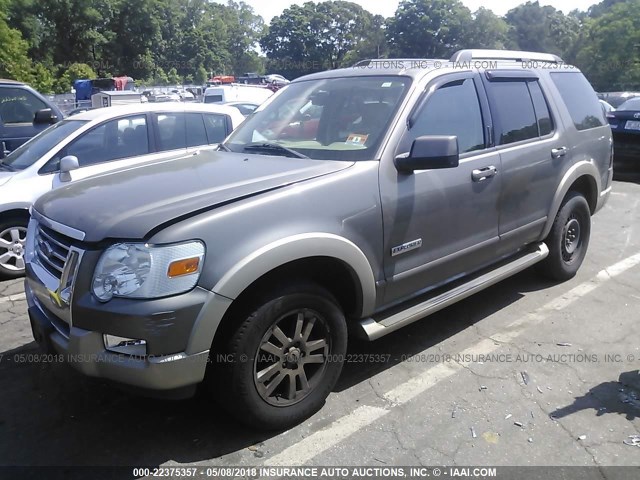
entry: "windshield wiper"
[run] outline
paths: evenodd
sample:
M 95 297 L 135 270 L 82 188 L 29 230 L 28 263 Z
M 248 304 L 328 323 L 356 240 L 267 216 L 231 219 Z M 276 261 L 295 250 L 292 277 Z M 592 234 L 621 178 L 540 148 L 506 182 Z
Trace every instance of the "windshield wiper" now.
M 10 165 L 5 163 L 4 162 L 0 160 L 0 168 L 4 169 L 8 171 L 16 171 L 16 169 Z
M 294 150 L 275 143 L 267 143 L 263 142 L 261 143 L 248 144 L 244 148 L 245 151 L 251 151 L 276 152 L 283 153 L 290 157 L 299 158 L 310 158 Z
M 231 152 L 231 149 L 222 143 L 219 143 L 218 146 L 218 150 L 220 151 Z

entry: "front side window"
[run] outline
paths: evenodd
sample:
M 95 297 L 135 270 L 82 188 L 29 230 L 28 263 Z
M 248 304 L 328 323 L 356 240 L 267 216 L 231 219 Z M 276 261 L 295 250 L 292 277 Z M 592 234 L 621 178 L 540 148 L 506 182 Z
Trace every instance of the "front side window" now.
M 57 145 L 78 129 L 86 125 L 87 121 L 65 120 L 55 124 L 38 134 L 9 154 L 6 158 L 1 162 L 14 170 L 22 170 L 29 167 L 35 163 L 46 154 L 57 147 Z
M 31 123 L 34 121 L 35 113 L 40 110 L 48 108 L 46 104 L 32 93 L 25 89 L 17 88 L 0 88 L 0 122 L 7 124 L 20 124 Z
M 149 148 L 146 117 L 142 115 L 108 121 L 85 133 L 68 146 L 64 154 L 76 156 L 81 167 L 119 159 L 148 154 Z
M 406 137 L 402 140 L 399 153 L 409 152 L 413 140 L 421 136 L 434 135 L 455 135 L 458 139 L 458 144 L 460 155 L 485 148 L 484 130 L 481 109 L 476 89 L 472 78 L 449 83 L 439 88 L 428 98 L 427 102 L 415 119 Z
M 269 99 L 232 133 L 224 144 L 227 149 L 235 152 L 293 156 L 305 156 L 315 159 L 338 160 L 374 160 L 380 144 L 411 82 L 410 78 L 398 76 L 354 76 L 294 82 Z
M 550 74 L 552 80 L 559 92 L 569 112 L 575 126 L 579 130 L 585 130 L 602 126 L 607 123 L 595 92 L 584 76 L 578 72 L 555 72 Z

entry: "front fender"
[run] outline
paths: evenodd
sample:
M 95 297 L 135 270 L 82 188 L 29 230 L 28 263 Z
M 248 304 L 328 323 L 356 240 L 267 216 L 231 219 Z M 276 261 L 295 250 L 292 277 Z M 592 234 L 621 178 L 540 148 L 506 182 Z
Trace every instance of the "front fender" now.
M 583 176 L 587 176 L 595 183 L 596 189 L 595 195 L 596 201 L 600 196 L 602 190 L 600 177 L 600 173 L 595 165 L 591 161 L 583 160 L 573 165 L 567 171 L 560 182 L 553 199 L 545 227 L 539 240 L 545 239 L 549 234 L 556 216 L 559 210 L 563 200 L 576 180 Z
M 367 316 L 373 313 L 376 295 L 374 275 L 366 256 L 354 243 L 340 236 L 326 233 L 308 233 L 290 236 L 264 246 L 236 263 L 215 285 L 213 289 L 214 294 L 197 319 L 188 344 L 186 353 L 201 352 L 209 348 L 222 319 L 234 300 L 255 281 L 276 268 L 295 260 L 317 256 L 330 257 L 341 260 L 353 270 L 358 281 L 362 294 L 362 316 Z
M 374 274 L 364 253 L 352 242 L 347 239 L 337 235 L 317 232 L 313 233 L 299 234 L 276 241 L 261 248 L 236 263 L 216 284 L 213 289 L 214 293 L 233 299 L 237 298 L 243 291 L 259 278 L 276 268 L 292 261 L 305 258 L 322 256 L 335 258 L 342 261 L 353 270 L 357 278 L 362 294 L 362 315 L 370 315 L 374 309 L 376 294 Z

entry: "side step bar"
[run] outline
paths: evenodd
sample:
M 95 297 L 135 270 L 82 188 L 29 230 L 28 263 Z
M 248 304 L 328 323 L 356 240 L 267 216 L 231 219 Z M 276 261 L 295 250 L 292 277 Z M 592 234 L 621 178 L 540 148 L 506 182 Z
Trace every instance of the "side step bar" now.
M 545 259 L 549 253 L 548 247 L 543 242 L 527 250 L 490 271 L 479 275 L 442 293 L 436 294 L 417 304 L 413 303 L 407 308 L 401 311 L 394 310 L 391 314 L 381 312 L 373 317 L 361 320 L 356 328 L 366 339 L 375 340 L 402 327 L 421 319 L 493 285 Z

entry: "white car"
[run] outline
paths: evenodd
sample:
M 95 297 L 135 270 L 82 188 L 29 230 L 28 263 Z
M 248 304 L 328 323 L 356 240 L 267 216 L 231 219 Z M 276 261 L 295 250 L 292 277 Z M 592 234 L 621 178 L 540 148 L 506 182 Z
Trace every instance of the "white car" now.
M 0 278 L 13 278 L 24 274 L 23 254 L 30 206 L 39 196 L 62 184 L 120 168 L 154 160 L 169 158 L 205 148 L 216 148 L 245 118 L 236 107 L 220 105 L 172 103 L 148 103 L 96 109 L 74 115 L 48 128 L 0 161 Z

